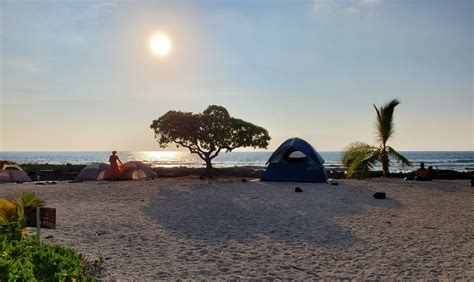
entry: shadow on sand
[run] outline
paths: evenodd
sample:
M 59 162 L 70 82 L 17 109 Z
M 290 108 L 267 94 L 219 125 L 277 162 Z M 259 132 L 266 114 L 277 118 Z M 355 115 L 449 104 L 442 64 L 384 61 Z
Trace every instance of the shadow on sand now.
M 230 183 L 215 185 L 199 186 L 189 191 L 163 190 L 145 209 L 145 213 L 157 223 L 173 231 L 192 239 L 204 240 L 210 243 L 216 243 L 228 240 L 246 241 L 264 237 L 292 243 L 306 242 L 319 245 L 350 246 L 358 240 L 351 231 L 341 226 L 336 222 L 337 218 L 348 216 L 360 212 L 364 207 L 373 206 L 396 208 L 400 205 L 395 201 L 390 199 L 382 200 L 375 200 L 372 196 L 374 192 L 368 189 L 356 188 L 345 185 L 331 186 L 326 184 L 251 182 L 246 184 L 236 183 Z M 294 193 L 295 186 L 302 187 L 304 193 Z

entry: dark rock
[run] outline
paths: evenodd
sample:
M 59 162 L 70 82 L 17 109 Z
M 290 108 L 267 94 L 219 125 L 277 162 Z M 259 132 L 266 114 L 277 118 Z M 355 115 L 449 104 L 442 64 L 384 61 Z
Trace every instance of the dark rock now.
M 248 180 L 244 178 L 240 180 L 242 181 L 240 182 L 248 182 Z
M 376 199 L 386 199 L 386 193 L 382 192 L 377 192 L 373 194 L 373 197 Z
M 51 239 L 55 237 L 52 235 L 48 235 L 44 237 L 46 238 L 44 239 Z
M 339 184 L 338 183 L 337 181 L 331 181 L 330 184 L 335 186 Z
M 295 187 L 295 192 L 303 192 L 303 190 L 301 188 L 297 187 Z
M 51 181 L 60 179 L 69 181 L 74 179 L 86 165 L 60 164 L 21 164 L 21 166 L 33 180 Z M 251 179 L 260 177 L 265 168 L 257 166 L 246 166 L 243 167 L 214 168 L 212 172 L 215 177 L 235 177 Z M 157 173 L 159 178 L 174 177 L 195 176 L 204 175 L 206 169 L 202 167 L 197 168 L 187 167 L 154 167 L 153 170 Z M 469 167 L 464 172 L 460 172 L 451 170 L 439 170 L 435 168 L 433 172 L 432 179 L 463 179 L 470 180 L 474 175 L 474 169 Z M 346 178 L 345 168 L 336 166 L 328 166 L 327 178 L 338 179 L 342 179 Z M 375 178 L 384 176 L 382 171 L 373 171 L 363 177 Z M 406 173 L 400 173 L 391 173 L 389 177 L 404 178 L 409 175 L 414 175 L 414 172 Z M 358 178 L 362 176 L 355 175 L 354 178 Z
M 100 231 L 96 231 L 95 235 L 97 236 L 101 236 L 107 234 L 107 232 L 103 230 L 98 230 Z

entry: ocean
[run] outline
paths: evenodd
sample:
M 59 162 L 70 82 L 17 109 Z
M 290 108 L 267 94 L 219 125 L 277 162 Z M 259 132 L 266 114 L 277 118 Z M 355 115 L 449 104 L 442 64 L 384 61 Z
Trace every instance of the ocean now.
M 474 171 L 474 151 L 430 151 L 409 151 L 401 153 L 414 163 L 413 167 L 401 166 L 396 163 L 391 163 L 391 172 L 402 172 L 411 171 L 417 168 L 420 162 L 424 162 L 428 166 L 432 166 L 436 169 L 447 169 L 459 171 Z M 51 152 L 44 151 L 30 152 L 9 152 L 0 152 L 0 159 L 11 160 L 21 164 L 29 163 L 46 164 L 85 164 L 97 162 L 108 162 L 110 152 L 106 151 L 65 151 L 61 152 L 57 151 Z M 141 161 L 153 166 L 176 167 L 174 166 L 203 167 L 203 161 L 197 156 L 184 151 L 122 151 L 117 154 L 123 162 L 128 161 Z M 213 160 L 214 167 L 253 166 L 264 167 L 272 152 L 233 152 L 229 153 L 222 153 Z M 340 159 L 343 152 L 319 152 L 326 162 L 325 165 L 328 169 L 333 168 L 341 167 Z M 373 169 L 376 170 L 381 170 L 380 166 Z

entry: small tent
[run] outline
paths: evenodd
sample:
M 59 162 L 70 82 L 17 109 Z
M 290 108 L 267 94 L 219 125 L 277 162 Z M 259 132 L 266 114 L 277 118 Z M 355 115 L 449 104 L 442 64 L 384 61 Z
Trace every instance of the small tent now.
M 147 165 L 141 162 L 135 161 L 131 161 L 124 163 L 121 173 L 121 174 L 120 178 L 126 180 L 134 180 L 149 179 L 153 179 L 157 177 L 157 174 Z
M 5 160 L 0 160 L 0 183 L 26 182 L 31 182 L 32 180 L 27 174 L 19 165 L 14 162 Z
M 306 182 L 327 183 L 327 173 L 324 167 L 324 160 L 314 148 L 304 140 L 296 137 L 287 140 L 279 146 L 275 152 L 271 156 L 267 162 L 267 166 L 261 177 L 261 181 L 273 181 L 296 182 Z
M 85 168 L 83 168 L 79 174 L 75 179 L 75 181 L 97 180 L 105 180 L 109 178 L 110 176 L 110 165 L 105 163 L 95 163 L 87 165 Z

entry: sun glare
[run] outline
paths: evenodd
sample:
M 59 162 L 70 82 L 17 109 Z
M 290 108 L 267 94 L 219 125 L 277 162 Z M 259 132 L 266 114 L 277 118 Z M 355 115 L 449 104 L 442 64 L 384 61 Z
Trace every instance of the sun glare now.
M 171 50 L 172 45 L 169 37 L 163 34 L 155 34 L 150 38 L 149 45 L 152 52 L 154 54 L 158 56 L 166 56 Z

